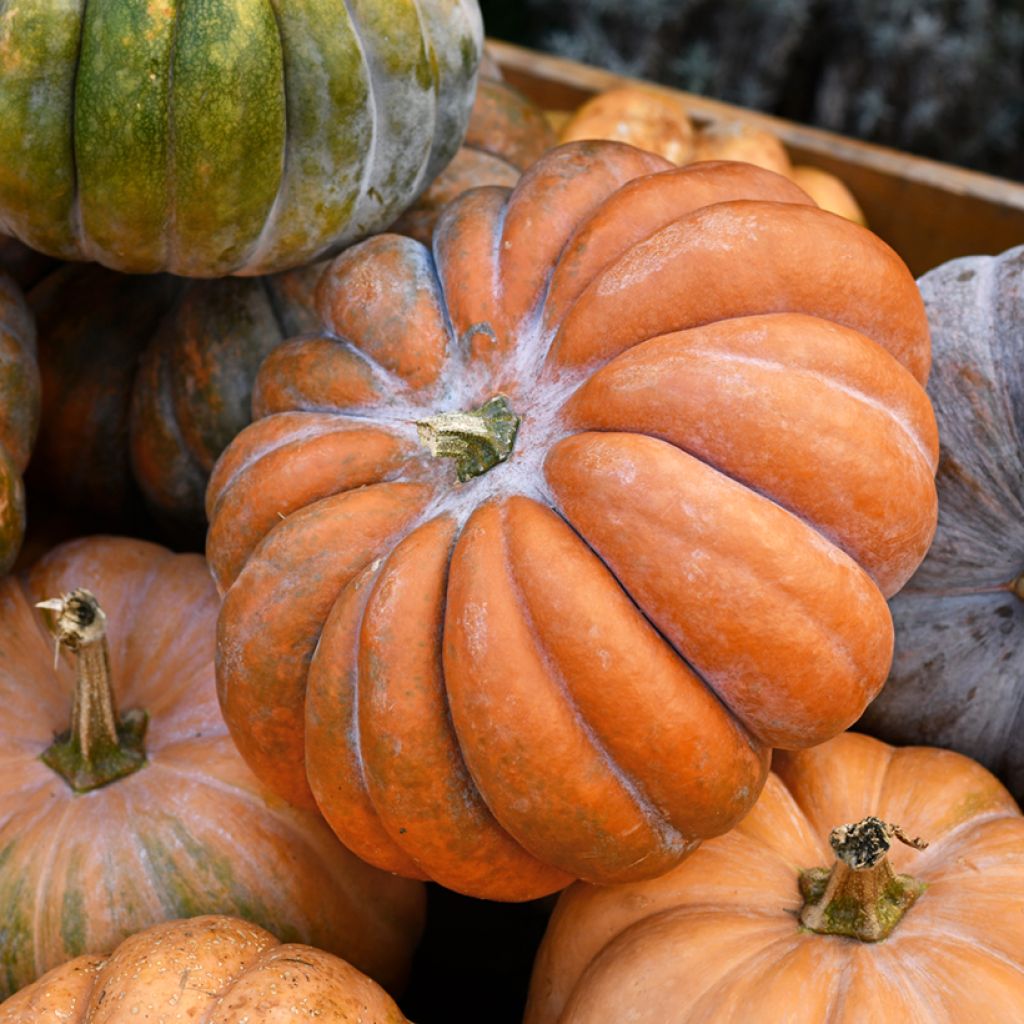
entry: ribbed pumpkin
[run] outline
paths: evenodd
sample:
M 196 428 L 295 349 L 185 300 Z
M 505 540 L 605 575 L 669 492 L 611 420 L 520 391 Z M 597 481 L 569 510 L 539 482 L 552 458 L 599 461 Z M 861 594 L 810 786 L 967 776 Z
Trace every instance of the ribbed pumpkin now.
M 935 371 L 928 386 L 938 420 L 942 455 L 938 470 L 939 520 L 935 543 L 905 591 L 891 603 L 897 639 L 890 682 L 865 715 L 862 727 L 892 741 L 931 743 L 953 748 L 979 760 L 1001 776 L 1018 799 L 1024 799 L 1024 429 L 1024 245 L 995 257 L 979 256 L 951 261 L 923 276 L 920 281 L 935 343 Z
M 208 492 L 210 565 L 225 596 L 219 621 L 218 684 L 223 710 L 240 750 L 260 777 L 287 800 L 319 808 L 346 844 L 376 865 L 480 895 L 516 900 L 554 890 L 575 876 L 602 883 L 654 876 L 674 866 L 702 837 L 726 831 L 748 810 L 764 781 L 769 747 L 815 745 L 851 724 L 885 679 L 892 650 L 886 600 L 919 564 L 934 529 L 935 422 L 922 386 L 930 355 L 925 314 L 912 277 L 893 252 L 867 231 L 819 210 L 784 178 L 740 163 L 671 168 L 660 158 L 617 143 L 575 143 L 549 152 L 514 189 L 474 189 L 445 210 L 434 234 L 434 256 L 410 238 L 380 235 L 339 256 L 318 285 L 325 335 L 283 344 L 261 366 L 253 408 L 264 416 L 240 434 L 217 463 Z
M 321 1019 L 332 1024 L 408 1024 L 396 1005 L 378 985 L 343 960 L 308 945 L 278 942 L 272 934 L 247 922 L 226 916 L 205 916 L 155 925 L 124 940 L 109 957 L 82 956 L 55 969 L 0 1006 L 0 1024 L 39 1024 L 45 1020 L 73 1024 L 134 1024 L 141 1021 L 190 1021 L 223 1024 L 268 1024 L 283 1020 Z
M 600 889 L 578 883 L 561 895 L 535 965 L 525 1024 L 600 1024 L 627 1020 L 634 1024 L 784 1024 L 983 1024 L 1024 1020 L 1024 821 L 1008 792 L 980 765 L 956 753 L 924 747 L 893 748 L 867 737 L 847 733 L 814 750 L 777 754 L 773 771 L 754 810 L 730 834 L 711 840 L 676 870 L 652 882 Z M 924 838 L 925 850 L 897 840 L 894 823 L 907 839 Z
M 346 957 L 387 985 L 401 981 L 422 925 L 423 887 L 370 869 L 342 847 L 317 816 L 288 806 L 263 789 L 235 751 L 216 704 L 213 658 L 217 594 L 200 555 L 177 555 L 141 540 L 90 538 L 63 544 L 34 566 L 24 581 L 11 576 L 0 583 L 0 761 L 0 992 L 8 994 L 74 955 L 109 952 L 127 935 L 162 920 L 202 913 L 231 913 L 256 921 L 287 940 L 312 942 Z M 78 649 L 54 667 L 54 642 L 36 602 L 48 601 L 65 644 Z M 91 592 L 106 620 L 84 596 L 67 597 L 82 587 Z
M 520 93 L 502 81 L 498 66 L 490 61 L 485 68 L 482 64 L 475 99 L 464 143 L 450 163 L 413 207 L 392 226 L 391 230 L 411 236 L 429 246 L 436 221 L 443 207 L 469 188 L 491 185 L 513 187 L 522 172 L 556 143 L 555 134 L 541 110 Z
M 392 222 L 453 157 L 465 131 L 482 44 L 482 25 L 476 0 L 358 0 L 350 4 L 313 0 L 222 0 L 216 3 L 165 4 L 42 0 L 0 8 L 0 229 L 51 256 L 94 260 L 121 271 L 143 273 L 165 270 L 189 276 L 268 273 L 303 264 Z
M 0 574 L 7 572 L 14 563 L 22 544 L 26 522 L 25 497 L 22 474 L 27 466 L 39 423 L 40 403 L 40 383 L 36 357 L 36 335 L 34 321 L 22 293 L 12 278 L 0 269 Z
M 257 279 L 180 283 L 168 276 L 127 276 L 93 265 L 67 265 L 34 288 L 28 297 L 38 320 L 44 408 L 36 462 L 29 483 L 64 505 L 90 514 L 107 529 L 136 527 L 145 504 L 171 538 L 201 546 L 205 525 L 203 497 L 209 472 L 223 448 L 250 420 L 251 393 L 256 372 L 263 357 L 286 338 L 317 326 L 311 294 L 322 265 Z

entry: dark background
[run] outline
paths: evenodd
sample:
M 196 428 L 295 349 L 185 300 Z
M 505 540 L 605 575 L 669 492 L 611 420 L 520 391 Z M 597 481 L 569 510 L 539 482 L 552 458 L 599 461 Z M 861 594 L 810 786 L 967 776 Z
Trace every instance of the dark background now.
M 494 37 L 590 63 L 619 73 L 647 79 L 926 156 L 1019 180 L 1024 179 L 1024 0 L 480 0 L 487 32 Z

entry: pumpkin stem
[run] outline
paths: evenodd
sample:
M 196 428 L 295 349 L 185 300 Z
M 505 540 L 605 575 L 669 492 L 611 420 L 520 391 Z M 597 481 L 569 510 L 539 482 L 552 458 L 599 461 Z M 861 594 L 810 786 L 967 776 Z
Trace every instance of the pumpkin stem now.
M 832 831 L 829 841 L 838 858 L 832 868 L 814 868 L 800 872 L 799 884 L 805 903 L 799 918 L 803 926 L 819 933 L 845 936 L 874 943 L 888 937 L 910 907 L 925 889 L 925 885 L 910 876 L 895 874 L 887 858 L 893 837 L 916 849 L 925 849 L 928 844 L 921 839 L 908 837 L 900 827 L 870 816 L 857 823 L 840 826 Z
M 1023 573 L 1013 581 L 1010 588 L 1012 591 L 1019 599 L 1024 600 L 1024 573 Z
M 458 480 L 465 482 L 486 472 L 510 456 L 521 420 L 513 411 L 506 396 L 498 394 L 490 399 L 477 409 L 463 412 L 442 413 L 416 422 L 419 439 L 435 458 L 452 458 L 455 462 Z
M 40 759 L 65 779 L 75 792 L 88 792 L 137 771 L 146 761 L 143 743 L 148 717 L 145 711 L 131 709 L 118 721 L 112 689 L 105 616 L 94 595 L 87 590 L 77 589 L 59 598 L 41 602 L 36 606 L 52 613 L 47 623 L 57 642 L 76 655 L 76 679 L 69 730 L 58 736 Z

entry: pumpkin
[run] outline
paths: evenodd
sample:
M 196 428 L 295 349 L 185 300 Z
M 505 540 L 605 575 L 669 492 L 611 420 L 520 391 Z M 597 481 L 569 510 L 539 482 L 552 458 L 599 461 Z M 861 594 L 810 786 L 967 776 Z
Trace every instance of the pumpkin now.
M 904 592 L 891 602 L 896 634 L 894 662 L 887 687 L 866 713 L 861 727 L 888 740 L 936 744 L 962 751 L 998 773 L 1018 799 L 1024 799 L 1024 646 L 1024 455 L 1021 441 L 1024 404 L 1024 249 L 1023 245 L 996 256 L 975 256 L 951 261 L 925 274 L 919 281 L 931 324 L 935 345 L 935 371 L 928 385 L 938 420 L 942 454 L 938 470 L 939 518 L 935 544 Z
M 214 689 L 214 627 L 218 596 L 200 555 L 177 555 L 148 542 L 119 538 L 85 538 L 59 546 L 35 565 L 23 581 L 11 576 L 0 583 L 0 695 L 5 711 L 0 729 L 0 753 L 5 769 L 0 794 L 0 991 L 7 995 L 72 956 L 109 952 L 126 936 L 161 920 L 202 913 L 231 913 L 257 922 L 286 939 L 314 943 L 347 958 L 387 985 L 401 982 L 423 919 L 423 887 L 379 873 L 349 854 L 315 815 L 291 808 L 266 792 L 237 755 L 220 715 Z M 65 653 L 55 668 L 53 637 L 36 606 L 41 601 Z
M 658 880 L 600 889 L 579 882 L 561 895 L 536 960 L 525 1024 L 593 1024 L 628 1020 L 634 1024 L 728 1023 L 752 1020 L 793 1024 L 872 1024 L 893 1021 L 933 1024 L 981 1024 L 1024 1019 L 1024 821 L 1010 795 L 986 769 L 956 753 L 925 747 L 895 748 L 864 736 L 846 733 L 815 749 L 777 754 L 774 769 L 753 812 L 729 834 L 709 841 L 685 863 Z
M 806 165 L 794 165 L 789 170 L 788 177 L 814 199 L 818 206 L 862 225 L 866 225 L 866 218 L 859 204 L 847 186 L 837 177 L 819 168 Z
M 11 277 L 0 269 L 0 574 L 7 572 L 16 559 L 24 537 L 26 522 L 25 495 L 22 475 L 27 465 L 39 423 L 40 401 L 40 384 L 36 356 L 36 338 L 34 321 L 22 293 Z
M 705 126 L 698 132 L 695 142 L 695 160 L 734 160 L 748 162 L 788 177 L 792 169 L 789 157 L 781 141 L 769 131 L 755 127 L 744 121 L 716 122 Z
M 239 918 L 209 915 L 157 924 L 126 939 L 107 957 L 83 956 L 57 967 L 0 1006 L 0 1024 L 34 1024 L 55 1019 L 69 1024 L 134 1024 L 138 1021 L 215 1021 L 219 1024 L 249 1024 L 301 1018 L 321 1018 L 334 1024 L 408 1024 L 387 992 L 344 960 L 309 945 L 279 941 L 267 931 Z
M 465 132 L 482 45 L 482 24 L 476 0 L 426 0 L 422 2 L 294 3 L 229 0 L 213 5 L 67 5 L 49 1 L 0 10 L 0 229 L 45 253 L 65 259 L 89 259 L 132 274 L 165 270 L 188 276 L 256 275 L 302 265 L 392 222 L 452 158 Z
M 489 185 L 514 186 L 522 172 L 556 143 L 555 135 L 542 111 L 521 94 L 503 81 L 497 65 L 492 61 L 481 67 L 476 96 L 463 145 L 450 163 L 413 207 L 391 226 L 392 231 L 409 235 L 429 246 L 437 218 L 444 206 L 469 188 Z
M 605 91 L 588 100 L 574 113 L 561 130 L 560 137 L 563 142 L 590 139 L 605 139 L 621 141 L 658 154 L 675 164 L 686 164 L 695 159 L 695 132 L 684 103 L 673 94 L 639 87 L 624 86 Z
M 337 257 L 317 286 L 323 333 L 281 345 L 262 364 L 254 390 L 255 421 L 221 455 L 208 486 L 208 558 L 224 598 L 218 626 L 218 687 L 223 710 L 238 747 L 259 777 L 285 799 L 321 811 L 346 845 L 377 866 L 494 899 L 524 899 L 560 888 L 575 876 L 604 884 L 664 873 L 703 837 L 727 830 L 750 808 L 767 770 L 768 747 L 815 745 L 853 722 L 884 680 L 892 649 L 886 600 L 920 563 L 934 529 L 935 423 L 922 386 L 929 363 L 927 321 L 912 277 L 893 252 L 867 231 L 819 210 L 786 179 L 746 164 L 724 163 L 673 169 L 661 158 L 621 144 L 594 141 L 552 149 L 512 189 L 472 189 L 445 210 L 434 234 L 434 255 L 408 237 L 379 235 Z
M 66 265 L 31 291 L 29 298 L 38 320 L 43 408 L 38 457 L 30 474 L 30 488 L 93 516 L 101 527 L 145 530 L 146 510 L 155 517 L 163 535 L 201 548 L 205 525 L 203 496 L 209 473 L 222 448 L 249 422 L 252 384 L 261 359 L 285 338 L 316 326 L 311 293 L 321 266 L 313 266 L 265 278 L 191 282 L 183 287 L 171 276 L 124 276 L 95 265 Z

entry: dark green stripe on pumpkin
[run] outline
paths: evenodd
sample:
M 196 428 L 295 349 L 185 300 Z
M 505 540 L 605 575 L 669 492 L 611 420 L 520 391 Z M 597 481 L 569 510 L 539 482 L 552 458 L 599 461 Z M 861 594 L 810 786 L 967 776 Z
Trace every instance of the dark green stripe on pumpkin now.
M 88 0 L 85 11 L 81 57 L 75 96 L 74 141 L 78 175 L 80 213 L 85 253 L 120 271 L 146 273 L 163 268 L 166 257 L 168 166 L 168 87 L 179 0 Z
M 279 189 L 284 168 L 286 128 L 283 51 L 277 23 L 269 0 L 179 0 L 179 20 L 173 66 L 171 141 L 172 234 L 169 269 L 183 275 L 220 276 L 242 266 L 260 236 Z
M 64 258 L 81 258 L 74 217 L 75 171 L 71 134 L 72 101 L 81 25 L 82 0 L 0 0 L 0 211 L 0 226 L 41 251 Z
M 24 865 L 14 855 L 17 843 L 15 839 L 0 850 L 0 1000 L 4 999 L 36 977 L 30 897 L 26 876 L 18 870 Z
M 349 12 L 342 0 L 273 0 L 284 44 L 284 66 L 287 101 L 287 155 L 280 199 L 246 273 L 264 273 L 267 268 L 280 268 L 286 261 L 294 266 L 310 261 L 343 232 L 357 199 L 373 133 L 373 115 L 369 103 L 369 75 Z

